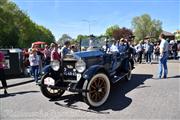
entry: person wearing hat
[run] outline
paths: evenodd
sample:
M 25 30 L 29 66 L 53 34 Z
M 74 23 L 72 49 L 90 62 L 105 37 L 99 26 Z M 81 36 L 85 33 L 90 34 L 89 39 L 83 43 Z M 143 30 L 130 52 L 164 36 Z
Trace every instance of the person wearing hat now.
M 36 83 L 37 84 L 38 83 L 38 79 L 39 73 L 38 74 L 39 70 L 39 66 L 40 62 L 39 61 L 40 59 L 38 55 L 37 54 L 36 49 L 32 49 L 32 50 L 29 56 L 29 60 L 32 73 L 33 76 Z

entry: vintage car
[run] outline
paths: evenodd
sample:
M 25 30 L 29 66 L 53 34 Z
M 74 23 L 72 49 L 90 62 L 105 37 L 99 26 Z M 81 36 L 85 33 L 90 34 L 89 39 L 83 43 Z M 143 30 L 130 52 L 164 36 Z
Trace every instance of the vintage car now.
M 59 61 L 55 61 L 51 62 L 51 67 L 50 69 L 41 79 L 40 87 L 42 94 L 48 98 L 52 99 L 56 99 L 61 97 L 66 90 L 72 92 L 77 92 L 81 94 L 84 98 L 85 101 L 89 106 L 94 107 L 98 107 L 104 104 L 109 96 L 112 84 L 124 79 L 124 80 L 129 81 L 131 78 L 131 72 L 133 67 L 129 55 L 128 44 L 126 49 L 122 52 L 112 52 L 97 46 L 100 46 L 98 41 L 97 39 L 92 39 L 94 40 L 89 40 L 91 45 L 87 49 L 86 51 L 74 52 L 76 53 L 66 55 L 63 59 L 61 63 Z M 91 44 L 95 42 L 95 46 Z M 107 43 L 106 46 L 108 46 Z

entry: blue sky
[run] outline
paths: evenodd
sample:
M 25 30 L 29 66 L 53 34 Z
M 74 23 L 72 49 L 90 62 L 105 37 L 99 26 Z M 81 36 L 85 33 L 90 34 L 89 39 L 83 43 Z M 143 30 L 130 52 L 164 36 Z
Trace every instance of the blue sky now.
M 104 34 L 106 30 L 109 26 L 117 24 L 121 27 L 133 28 L 131 26 L 132 17 L 139 16 L 146 13 L 150 15 L 152 19 L 157 19 L 163 22 L 162 26 L 165 31 L 173 32 L 180 28 L 180 0 L 12 0 L 24 11 L 29 15 L 32 20 L 38 24 L 42 25 L 51 30 L 57 41 L 61 36 L 61 35 L 65 33 L 69 35 L 74 38 L 79 34 L 85 34 L 83 35 L 93 34 L 97 35 Z M 90 24 L 90 30 L 88 29 Z

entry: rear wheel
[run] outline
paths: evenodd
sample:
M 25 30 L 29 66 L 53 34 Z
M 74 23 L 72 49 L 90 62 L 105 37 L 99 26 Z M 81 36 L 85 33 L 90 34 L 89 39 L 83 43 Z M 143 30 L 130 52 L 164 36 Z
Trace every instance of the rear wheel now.
M 45 85 L 44 84 L 44 80 L 48 79 L 52 79 L 54 78 L 45 75 L 45 76 L 42 77 L 40 89 L 43 95 L 48 98 L 52 99 L 56 99 L 61 97 L 65 91 L 65 90 L 51 88 Z
M 132 74 L 131 73 L 132 69 L 132 65 L 130 61 L 129 63 L 128 67 L 129 66 L 127 75 L 125 77 L 126 82 L 127 81 L 131 80 Z
M 108 77 L 106 77 L 108 76 L 102 73 L 99 73 L 97 74 L 93 77 L 92 78 L 87 85 L 86 89 L 88 90 L 88 91 L 85 96 L 85 101 L 89 106 L 94 107 L 98 107 L 104 104 L 108 98 L 110 91 L 110 82 Z

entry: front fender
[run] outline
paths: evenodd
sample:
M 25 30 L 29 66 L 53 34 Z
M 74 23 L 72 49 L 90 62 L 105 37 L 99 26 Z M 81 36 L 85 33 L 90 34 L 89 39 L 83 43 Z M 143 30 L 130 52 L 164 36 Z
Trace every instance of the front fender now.
M 95 65 L 93 66 L 92 66 L 86 70 L 83 74 L 83 78 L 86 80 L 90 80 L 93 76 L 99 72 L 101 72 L 105 73 L 108 77 L 109 75 L 107 71 L 104 67 L 105 66 L 99 65 Z

